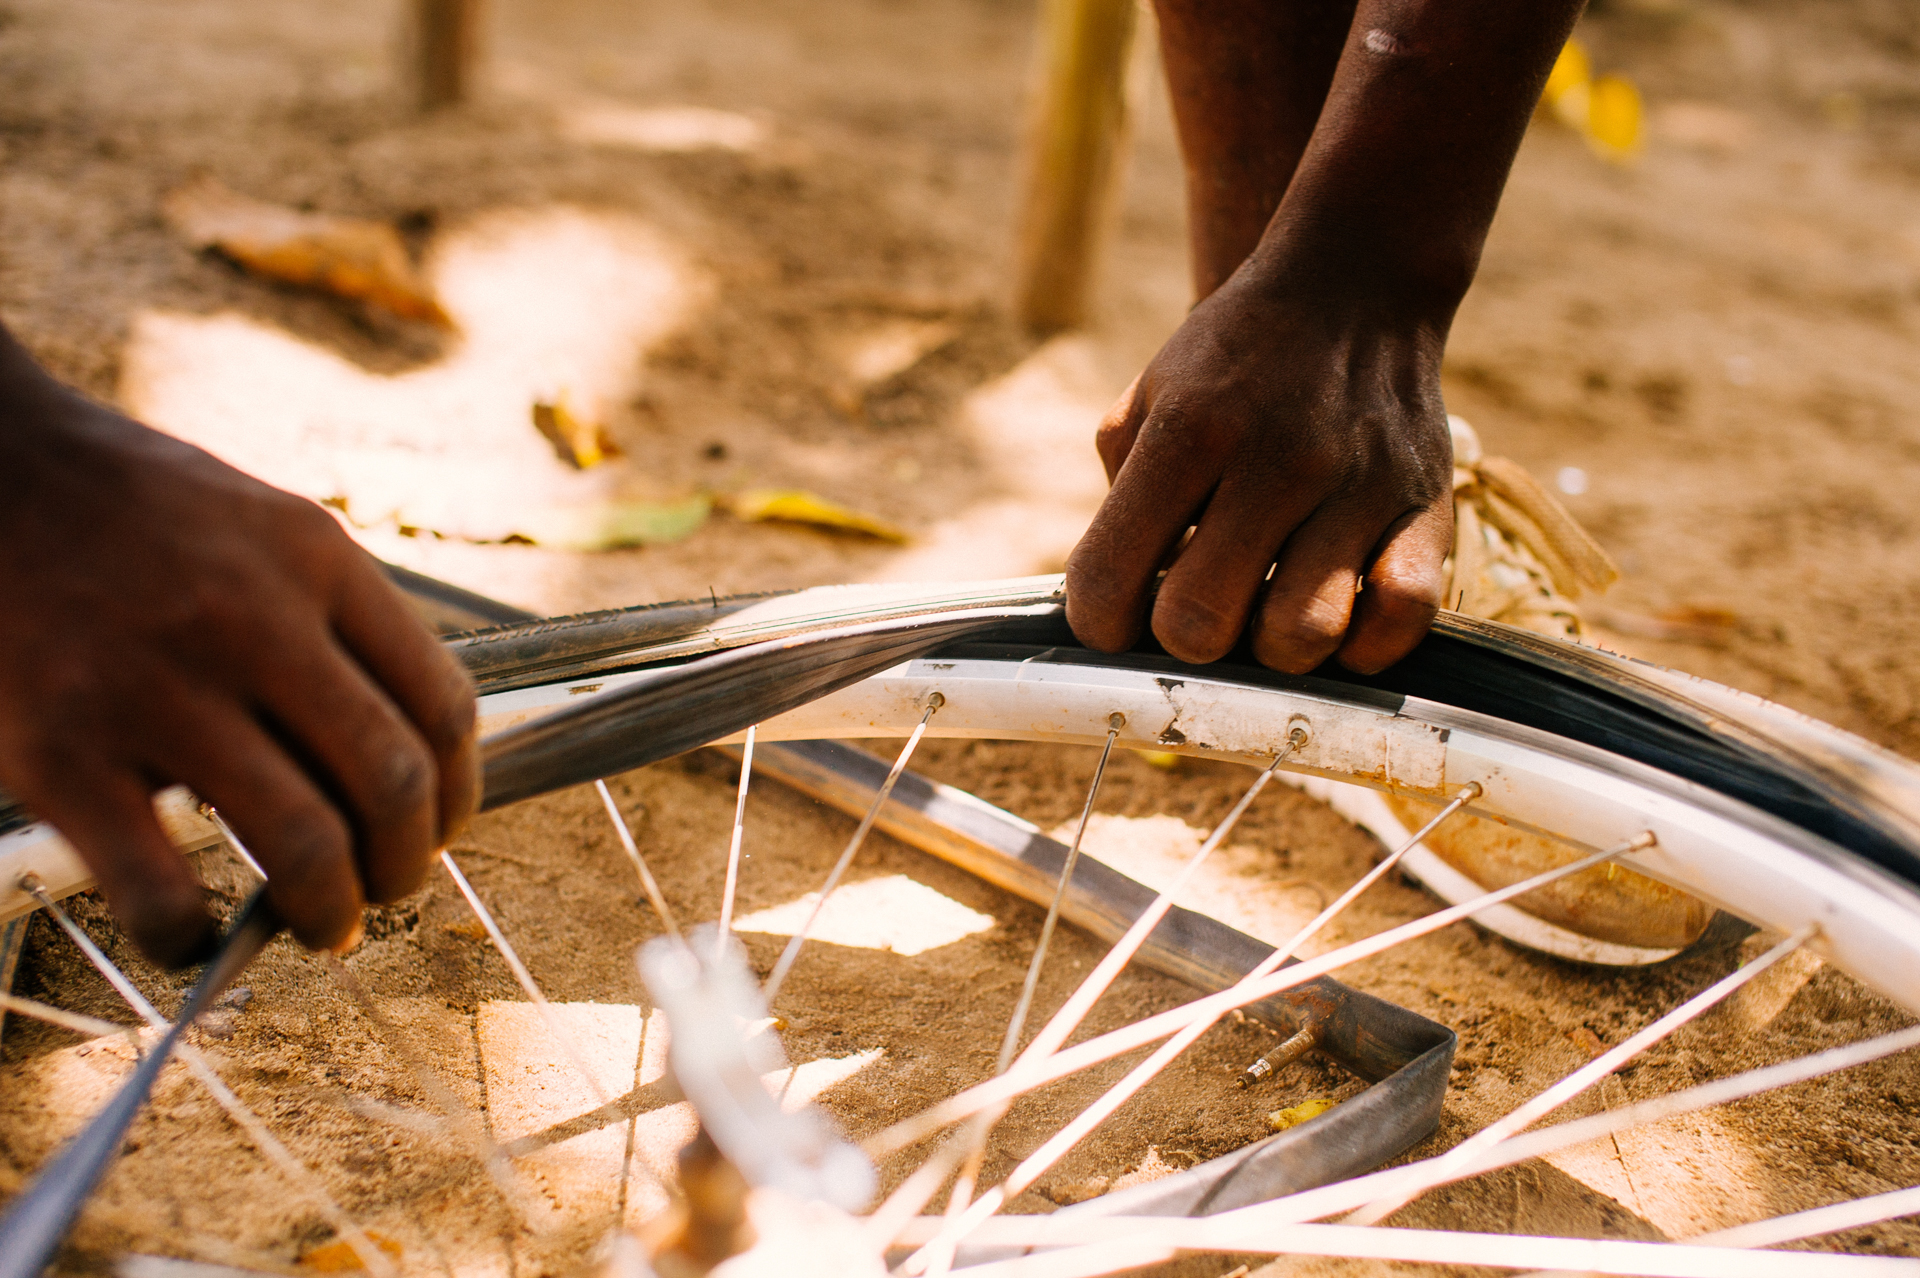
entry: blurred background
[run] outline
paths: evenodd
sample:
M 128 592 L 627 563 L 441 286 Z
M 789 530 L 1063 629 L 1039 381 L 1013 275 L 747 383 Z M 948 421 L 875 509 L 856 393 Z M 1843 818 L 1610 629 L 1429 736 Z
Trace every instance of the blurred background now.
M 0 314 L 57 373 L 151 422 L 329 506 L 380 556 L 545 613 L 850 580 L 966 578 L 1057 571 L 1105 488 L 1090 442 L 1096 421 L 1189 306 L 1180 168 L 1146 11 L 1036 0 L 485 0 L 4 0 L 0 14 Z M 1525 144 L 1446 364 L 1448 406 L 1556 489 L 1620 562 L 1625 579 L 1588 610 L 1606 644 L 1777 698 L 1912 754 L 1920 745 L 1920 207 L 1920 9 L 1906 0 L 1602 0 L 1579 25 L 1578 93 L 1545 105 Z M 1073 90 L 1106 130 L 1087 163 L 1064 178 L 1039 144 L 1063 39 L 1097 43 L 1106 69 Z M 1067 189 L 1073 278 L 1035 281 L 1035 190 Z

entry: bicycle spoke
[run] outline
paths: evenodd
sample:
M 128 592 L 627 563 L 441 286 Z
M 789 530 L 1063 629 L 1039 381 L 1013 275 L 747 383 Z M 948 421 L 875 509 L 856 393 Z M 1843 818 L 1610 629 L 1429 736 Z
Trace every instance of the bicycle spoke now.
M 1316 1220 L 1349 1210 L 1386 1195 L 1466 1179 L 1672 1117 L 1721 1105 L 1851 1068 L 1920 1047 L 1920 1025 L 1903 1030 L 1688 1088 L 1663 1096 L 1511 1137 L 1478 1153 L 1474 1159 L 1437 1178 L 1431 1170 L 1445 1155 L 1286 1195 L 1228 1213 L 1258 1226 Z
M 1816 928 L 1808 926 L 1599 1056 L 1440 1157 L 1435 1168 L 1436 1176 L 1472 1160 L 1474 1154 L 1520 1131 L 1589 1088 L 1627 1062 L 1698 1017 L 1801 946 L 1814 935 Z M 1377 1224 L 1424 1191 L 1416 1190 L 1384 1196 L 1352 1213 L 1342 1223 L 1358 1225 Z
M 1615 845 L 1569 863 L 1276 972 L 1246 986 L 1236 986 L 1155 1015 L 1054 1053 L 1051 1057 L 1028 1061 L 1025 1055 L 1008 1073 L 975 1086 L 865 1139 L 862 1146 L 871 1156 L 882 1156 L 912 1144 L 961 1119 L 1100 1062 L 1163 1038 L 1204 1017 L 1217 1017 L 1459 921 L 1481 911 L 1601 863 L 1654 845 L 1654 834 L 1645 831 Z
M 1920 1185 L 1766 1219 L 1697 1236 L 1688 1240 L 1694 1244 L 1741 1248 L 1769 1247 L 1920 1213 Z
M 677 939 L 681 937 L 681 929 L 657 882 L 639 849 L 623 816 L 604 780 L 600 779 L 594 783 L 624 850 L 636 869 L 646 896 L 665 926 L 668 933 Z
M 535 983 L 530 972 L 510 944 L 494 918 L 449 853 L 443 850 L 439 858 L 500 954 L 544 1022 L 600 1104 L 607 1105 L 611 1099 L 591 1070 L 585 1057 L 551 1005 Z
M 1013 1170 L 1002 1184 L 990 1190 L 957 1219 L 950 1218 L 949 1229 L 904 1263 L 901 1272 L 911 1275 L 923 1269 L 931 1276 L 942 1272 L 939 1262 L 943 1250 L 948 1256 L 961 1238 L 1038 1180 L 1065 1155 L 1203 1035 L 1220 1019 L 1214 1016 L 1193 1021 L 1105 1092 Z M 1278 969 L 1304 944 L 1403 859 L 1405 855 L 1483 791 L 1478 783 L 1470 783 L 1424 825 L 1350 887 L 1232 987 L 1237 989 Z
M 473 1156 L 485 1167 L 517 1221 L 527 1220 L 526 1196 L 500 1146 L 492 1140 L 480 1115 L 460 1100 L 432 1069 L 408 1035 L 380 1010 L 367 990 L 336 955 L 324 955 L 323 966 L 366 1016 L 384 1043 L 402 1063 Z
M 82 930 L 45 888 L 36 876 L 27 875 L 17 885 L 43 907 L 80 950 L 86 959 L 138 1016 L 153 1027 L 165 1029 L 168 1023 L 122 971 L 109 959 L 86 932 Z
M 1125 716 L 1117 712 L 1109 716 L 1109 731 L 1089 786 L 1080 816 L 1026 974 L 1022 990 L 1005 1032 L 996 1063 L 995 1074 L 1005 1073 L 1011 1063 L 1030 1008 L 1097 798 L 1116 740 L 1125 723 Z
M 944 703 L 945 697 L 936 691 L 928 699 L 926 710 L 904 744 L 886 779 L 875 795 L 859 826 L 830 871 L 807 918 L 783 950 L 763 989 L 763 999 L 770 1010 L 783 983 L 839 881 L 866 838 L 926 730 L 933 715 Z
M 957 1272 L 965 1278 L 1085 1278 L 1131 1270 L 1190 1251 L 1313 1256 L 1581 1273 L 1648 1275 L 1657 1278 L 1810 1278 L 1914 1274 L 1915 1261 L 1901 1257 L 1737 1250 L 1694 1244 L 1300 1223 L 1251 1228 L 1230 1213 L 1195 1218 L 1116 1217 L 1058 1220 L 1044 1216 L 1004 1218 L 991 1241 L 1003 1245 L 1059 1248 L 1010 1260 L 971 1266 Z
M 715 950 L 716 962 L 723 954 L 732 932 L 732 923 L 742 852 L 745 812 L 752 771 L 757 725 L 747 727 L 744 742 L 734 822 L 731 836 L 720 913 L 716 930 Z
M 361 983 L 337 955 L 322 954 L 322 966 L 352 1000 L 453 1129 L 472 1155 L 483 1164 L 501 1194 L 504 1203 L 520 1222 L 527 1218 L 525 1195 L 503 1153 L 486 1132 L 484 1119 L 458 1099 L 426 1062 L 406 1035 L 382 1012 Z M 203 804 L 200 811 L 219 829 L 231 848 L 264 882 L 266 874 L 240 838 L 211 805 Z
M 230 847 L 253 871 L 260 880 L 266 881 L 267 874 L 222 816 L 211 804 L 202 803 L 198 809 L 216 828 Z
M 0 991 L 0 1009 L 57 1026 L 75 1033 L 96 1037 L 123 1035 L 135 1050 L 140 1049 L 139 1031 L 136 1026 L 113 1022 L 77 1013 Z
M 315 1173 L 291 1153 L 254 1112 L 231 1091 L 199 1050 L 186 1042 L 176 1043 L 175 1053 L 257 1149 L 308 1197 L 368 1271 L 380 1278 L 394 1278 L 397 1272 L 388 1258 L 330 1195 Z M 149 1026 L 164 1033 L 171 1025 L 33 876 L 28 875 L 18 884 L 49 914 L 128 1005 Z M 124 1032 L 126 1027 L 116 1026 L 114 1032 Z
M 1028 967 L 1021 992 L 1004 1033 L 993 1073 L 1004 1074 L 1012 1062 L 1038 983 L 1113 747 L 1125 722 L 1125 716 L 1115 711 L 1108 719 L 1109 731 L 1099 758 L 1033 954 Z M 926 1272 L 937 1278 L 950 1268 L 954 1254 L 951 1242 L 961 1237 L 958 1222 L 971 1203 L 991 1131 L 1005 1112 L 1005 1105 L 977 1115 L 959 1138 L 966 1151 L 949 1197 L 946 1218 L 954 1232 L 951 1240 L 938 1240 L 925 1249 Z
M 952 1135 L 938 1147 L 866 1218 L 863 1235 L 873 1253 L 882 1253 L 893 1243 L 902 1230 L 908 1227 L 937 1192 L 941 1183 L 968 1154 L 968 1133 L 960 1132 Z
M 1171 909 L 1174 896 L 1226 838 L 1277 771 L 1281 763 L 1308 740 L 1305 729 L 1295 725 L 1284 745 L 1176 874 L 1167 887 L 1161 890 L 1020 1055 L 1019 1062 L 1040 1061 L 1056 1052 L 1077 1027 Z

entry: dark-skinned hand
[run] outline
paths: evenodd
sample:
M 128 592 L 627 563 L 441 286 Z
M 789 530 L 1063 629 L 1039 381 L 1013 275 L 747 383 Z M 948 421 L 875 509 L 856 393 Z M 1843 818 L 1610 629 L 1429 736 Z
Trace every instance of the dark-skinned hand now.
M 1258 661 L 1285 672 L 1306 672 L 1331 657 L 1357 672 L 1374 672 L 1405 656 L 1422 638 L 1438 608 L 1452 532 L 1450 442 L 1439 387 L 1439 364 L 1454 315 L 1472 280 L 1505 180 L 1546 76 L 1579 11 L 1580 0 L 1515 5 L 1502 0 L 1156 0 L 1163 57 L 1185 164 L 1197 306 L 1103 422 L 1096 441 L 1113 487 L 1068 564 L 1067 612 L 1077 636 L 1095 649 L 1119 650 L 1150 632 L 1174 656 L 1197 663 L 1222 658 L 1245 634 Z
M 179 782 L 216 807 L 269 874 L 269 901 L 299 940 L 312 948 L 341 948 L 358 938 L 363 904 L 393 901 L 419 887 L 435 852 L 464 824 L 478 799 L 473 690 L 464 673 L 413 616 L 375 564 L 319 506 L 256 481 L 204 453 L 89 401 L 52 381 L 0 330 L 0 470 L 11 482 L 0 517 L 0 784 L 67 836 L 95 875 L 117 917 L 148 956 L 169 966 L 204 958 L 214 930 L 194 871 L 166 839 L 150 805 L 154 791 Z
M 1259 662 L 1285 672 L 1303 673 L 1333 656 L 1357 672 L 1377 671 L 1406 654 L 1423 636 L 1441 601 L 1442 567 L 1452 540 L 1451 445 L 1438 390 L 1439 338 L 1417 325 L 1392 323 L 1270 286 L 1243 271 L 1198 306 L 1103 421 L 1096 440 L 1112 489 L 1068 563 L 1068 616 L 1078 636 L 1092 647 L 1113 652 L 1137 643 L 1151 603 L 1151 633 L 1171 654 L 1190 663 L 1218 660 L 1246 633 Z M 1156 572 L 1172 559 L 1154 598 Z

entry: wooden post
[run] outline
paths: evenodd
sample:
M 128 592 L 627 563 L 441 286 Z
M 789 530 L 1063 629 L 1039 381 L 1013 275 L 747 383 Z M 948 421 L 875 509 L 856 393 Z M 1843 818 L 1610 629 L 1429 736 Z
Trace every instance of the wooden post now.
M 1077 327 L 1086 320 L 1093 280 L 1121 170 L 1126 136 L 1126 85 L 1128 56 L 1136 21 L 1136 0 L 1042 0 L 1038 88 L 1028 131 L 1024 197 L 1017 251 L 1015 306 L 1017 317 L 1032 330 L 1048 332 Z
M 410 0 L 412 20 L 410 38 L 416 101 L 423 112 L 467 101 L 473 92 L 479 53 L 482 0 Z

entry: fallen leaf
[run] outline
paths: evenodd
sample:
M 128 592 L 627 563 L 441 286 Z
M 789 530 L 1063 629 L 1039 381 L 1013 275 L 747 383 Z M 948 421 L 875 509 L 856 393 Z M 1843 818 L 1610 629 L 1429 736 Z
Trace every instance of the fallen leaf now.
M 366 1267 L 362 1259 L 343 1238 L 306 1251 L 299 1259 L 299 1265 L 323 1273 L 365 1272 Z M 369 1229 L 366 1236 L 383 1252 L 395 1259 L 402 1257 L 403 1249 L 399 1242 Z
M 203 177 L 171 192 L 162 202 L 163 213 L 177 232 L 200 247 L 211 247 L 254 273 L 275 280 L 318 289 L 381 308 L 406 319 L 422 320 L 450 329 L 454 324 L 413 267 L 397 229 L 383 222 L 305 212 L 239 195 L 212 178 Z
M 572 138 L 585 143 L 661 153 L 687 153 L 711 150 L 750 152 L 766 144 L 770 130 L 760 121 L 743 114 L 694 106 L 640 108 L 609 102 L 584 104 L 563 116 L 563 127 Z
M 1589 1027 L 1582 1025 L 1565 1033 L 1568 1040 L 1587 1053 L 1590 1058 L 1599 1056 L 1606 1050 L 1603 1040 Z
M 1271 1129 L 1276 1132 L 1284 1131 L 1325 1113 L 1337 1104 L 1333 1098 L 1311 1098 L 1294 1106 L 1268 1113 L 1268 1122 Z
M 619 451 L 599 424 L 582 419 L 572 412 L 562 396 L 553 402 L 536 402 L 532 408 L 533 424 L 552 445 L 560 459 L 581 470 L 596 466 Z
M 1171 771 L 1178 767 L 1181 756 L 1174 752 L 1139 749 L 1132 751 L 1150 766 L 1165 771 Z
M 559 549 L 596 551 L 641 545 L 668 544 L 686 539 L 705 522 L 712 509 L 712 499 L 704 493 L 675 501 L 621 501 L 590 503 L 575 507 L 551 507 L 521 518 L 515 536 L 520 540 Z
M 1546 110 L 1569 127 L 1584 131 L 1586 126 L 1592 77 L 1591 61 L 1582 44 L 1576 39 L 1569 39 L 1558 56 L 1543 90 L 1541 103 Z
M 756 489 L 736 494 L 724 501 L 735 518 L 750 522 L 769 521 L 795 522 L 832 530 L 856 533 L 902 545 L 909 540 L 908 534 L 896 525 L 803 490 Z
M 1589 54 L 1577 39 L 1569 39 L 1555 62 L 1542 93 L 1541 110 L 1583 135 L 1595 152 L 1616 163 L 1627 163 L 1638 154 L 1644 141 L 1644 109 L 1638 89 L 1628 78 L 1615 74 L 1595 76 Z
M 1625 163 L 1639 153 L 1643 140 L 1643 107 L 1639 91 L 1631 81 L 1619 75 L 1604 75 L 1595 80 L 1591 88 L 1587 127 L 1584 132 L 1591 146 L 1606 158 L 1617 163 Z

